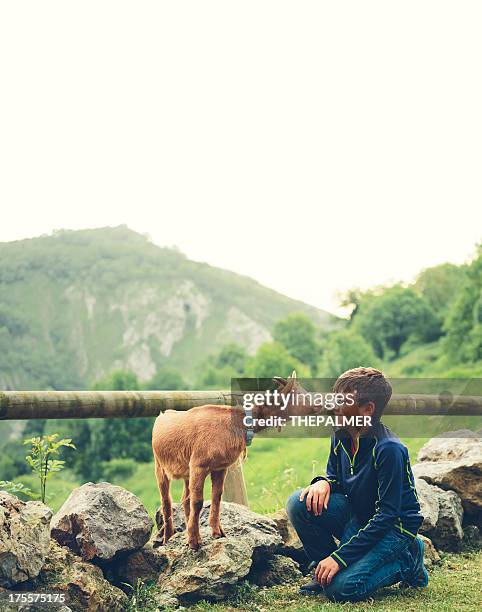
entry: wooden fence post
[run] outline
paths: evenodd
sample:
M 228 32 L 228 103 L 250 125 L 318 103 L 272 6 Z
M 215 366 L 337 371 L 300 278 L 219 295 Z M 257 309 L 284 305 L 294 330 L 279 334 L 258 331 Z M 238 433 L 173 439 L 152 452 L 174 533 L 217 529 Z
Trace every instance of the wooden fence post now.
M 247 492 L 245 483 L 241 458 L 239 458 L 228 470 L 225 481 L 223 497 L 224 501 L 232 502 L 249 507 Z

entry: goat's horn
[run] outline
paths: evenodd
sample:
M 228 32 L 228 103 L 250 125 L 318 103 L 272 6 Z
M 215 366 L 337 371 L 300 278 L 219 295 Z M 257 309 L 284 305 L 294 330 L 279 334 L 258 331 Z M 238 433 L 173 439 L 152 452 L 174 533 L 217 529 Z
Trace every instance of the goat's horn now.
M 296 379 L 297 377 L 296 370 L 293 370 L 292 375 L 291 373 L 291 378 Z

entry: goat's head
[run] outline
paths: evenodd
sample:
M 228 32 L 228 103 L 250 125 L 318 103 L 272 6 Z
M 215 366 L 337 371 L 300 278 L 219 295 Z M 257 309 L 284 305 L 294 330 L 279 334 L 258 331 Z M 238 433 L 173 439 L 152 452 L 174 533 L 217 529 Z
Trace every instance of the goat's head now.
M 312 402 L 312 395 L 302 387 L 297 378 L 295 370 L 289 378 L 274 377 L 273 380 L 276 385 L 281 396 L 284 408 L 283 413 L 283 417 L 296 416 L 303 416 L 313 414 L 318 414 L 320 411 L 320 407 L 314 406 Z

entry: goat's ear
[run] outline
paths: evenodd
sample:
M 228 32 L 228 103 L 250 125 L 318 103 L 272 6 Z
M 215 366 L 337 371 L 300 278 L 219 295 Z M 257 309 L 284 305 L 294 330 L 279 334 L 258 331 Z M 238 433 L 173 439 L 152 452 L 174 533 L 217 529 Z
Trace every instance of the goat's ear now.
M 273 381 L 278 387 L 278 389 L 280 389 L 287 385 L 287 379 L 280 377 L 273 377 Z
M 277 385 L 279 390 L 281 390 L 285 393 L 289 392 L 295 387 L 297 377 L 296 370 L 294 370 L 289 378 L 277 377 L 273 377 L 273 382 Z

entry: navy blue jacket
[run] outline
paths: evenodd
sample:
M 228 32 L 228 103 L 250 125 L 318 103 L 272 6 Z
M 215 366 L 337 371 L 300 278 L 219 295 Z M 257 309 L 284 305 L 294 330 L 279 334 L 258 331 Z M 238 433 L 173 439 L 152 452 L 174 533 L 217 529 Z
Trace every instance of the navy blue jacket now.
M 407 448 L 402 443 L 385 425 L 379 423 L 371 428 L 367 434 L 360 437 L 358 447 L 352 457 L 351 446 L 351 439 L 344 430 L 336 433 L 332 438 L 326 478 L 320 476 L 313 479 L 312 483 L 322 479 L 329 480 L 331 493 L 338 492 L 346 495 L 351 503 L 352 510 L 361 528 L 349 541 L 338 548 L 332 555 L 341 567 L 347 567 L 362 557 L 393 528 L 415 537 L 423 521 L 416 491 Z

